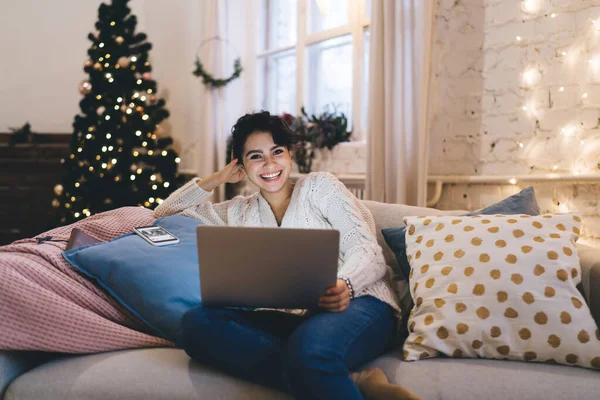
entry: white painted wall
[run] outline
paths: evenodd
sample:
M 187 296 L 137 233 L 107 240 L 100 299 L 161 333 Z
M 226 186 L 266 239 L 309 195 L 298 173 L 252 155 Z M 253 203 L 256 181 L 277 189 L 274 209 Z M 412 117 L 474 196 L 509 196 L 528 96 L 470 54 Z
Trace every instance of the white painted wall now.
M 87 33 L 93 32 L 100 0 L 89 0 L 85 1 L 71 0 L 41 1 L 37 0 L 1 0 L 0 5 L 0 93 L 1 97 L 0 116 L 0 131 L 8 131 L 8 127 L 21 126 L 29 120 L 34 131 L 57 133 L 70 132 L 74 115 L 79 111 L 78 103 L 81 97 L 78 91 L 78 84 L 86 75 L 83 70 L 83 64 L 89 44 Z

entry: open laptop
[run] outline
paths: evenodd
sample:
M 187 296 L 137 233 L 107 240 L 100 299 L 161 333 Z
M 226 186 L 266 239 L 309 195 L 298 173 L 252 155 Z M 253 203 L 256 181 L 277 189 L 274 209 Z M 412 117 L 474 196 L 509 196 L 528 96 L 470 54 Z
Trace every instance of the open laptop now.
M 339 230 L 274 228 L 233 227 L 201 225 L 197 227 L 198 253 L 202 304 L 219 307 L 310 309 L 318 307 L 318 298 L 325 294 L 326 289 L 336 284 L 339 252 Z

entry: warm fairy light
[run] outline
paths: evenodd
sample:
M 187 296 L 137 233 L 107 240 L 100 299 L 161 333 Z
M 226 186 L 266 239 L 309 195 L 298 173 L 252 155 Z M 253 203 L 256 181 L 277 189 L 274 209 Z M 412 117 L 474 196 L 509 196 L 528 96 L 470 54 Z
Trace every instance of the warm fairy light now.
M 70 154 L 70 159 L 74 159 L 75 155 L 74 154 Z
M 143 101 L 146 101 L 147 97 L 146 99 L 146 96 L 142 96 L 140 99 Z
M 586 92 L 587 93 L 583 93 L 582 98 L 584 99 L 588 98 L 588 93 Z
M 156 199 L 158 204 L 160 205 L 163 201 L 163 199 L 158 198 Z
M 108 68 L 110 64 L 107 62 L 104 64 L 104 67 Z
M 115 110 L 118 110 L 119 108 L 118 104 L 117 106 L 116 104 L 114 107 Z
M 135 93 L 133 96 L 133 98 L 138 98 L 139 97 L 139 93 Z
M 138 173 L 136 174 L 141 174 L 142 170 L 141 168 L 138 168 L 136 172 Z
M 112 78 L 108 79 L 109 84 L 110 83 L 113 83 L 115 81 L 113 80 L 115 79 Z
M 152 89 L 148 89 L 147 92 L 149 94 L 151 94 L 153 92 Z
M 112 145 L 107 148 L 109 149 L 107 150 L 112 151 L 114 147 Z
M 104 46 L 104 43 L 100 43 L 99 46 L 101 48 L 105 47 Z
M 107 151 L 107 147 L 105 146 L 104 146 L 101 148 L 102 152 L 106 152 Z
M 575 132 L 575 127 L 571 125 L 569 125 L 562 128 L 561 131 L 562 134 L 568 137 L 573 135 Z
M 148 150 L 147 154 L 149 155 L 153 155 L 153 150 Z
M 105 76 L 107 78 L 111 78 L 112 76 L 112 74 L 110 73 L 106 73 Z
M 535 68 L 528 68 L 523 74 L 523 79 L 525 83 L 529 86 L 533 86 L 537 84 L 538 84 L 541 79 L 541 74 L 539 70 Z
M 163 185 L 165 188 L 168 188 L 170 184 L 168 183 L 170 182 L 164 182 Z
M 138 130 L 138 131 L 135 132 L 136 136 L 141 136 L 142 132 Z
M 558 15 L 556 13 L 552 13 L 551 16 L 551 18 L 554 18 Z
M 98 100 L 99 100 L 103 97 L 101 95 L 97 95 L 96 98 Z
M 90 172 L 93 172 L 94 170 L 93 166 L 90 166 L 89 169 Z
M 77 150 L 78 152 L 82 152 L 82 148 L 80 146 Z
M 567 52 L 563 51 L 562 52 L 561 54 L 564 56 L 567 56 Z
M 514 178 L 512 178 L 508 180 L 509 183 L 513 185 L 515 185 L 517 182 L 518 181 Z
M 107 164 L 106 163 L 102 163 L 101 165 L 103 169 L 106 169 L 107 168 Z
M 136 151 L 133 152 L 134 157 L 138 157 L 139 153 Z
M 556 166 L 555 164 L 553 167 L 553 171 L 554 169 L 556 171 L 558 168 L 557 164 Z
M 152 189 L 155 190 L 157 190 L 157 185 L 152 185 Z
M 541 0 L 522 0 L 522 10 L 529 13 L 535 13 L 539 11 L 540 11 L 542 4 L 541 5 Z
M 127 114 L 131 114 L 132 112 L 132 111 L 129 107 L 126 112 Z
M 151 137 L 154 141 L 157 137 L 154 133 Z
M 577 176 L 578 174 L 579 176 L 580 172 L 581 171 L 577 170 L 573 172 L 573 175 Z
M 516 40 L 519 41 L 523 40 L 522 39 L 521 36 L 516 36 Z
M 115 26 L 116 22 L 115 24 L 115 21 L 111 21 L 110 25 L 113 26 Z
M 133 180 L 131 181 L 135 180 L 136 176 L 135 178 L 135 175 L 132 174 L 130 177 L 130 180 Z
M 155 175 L 151 175 L 150 179 L 153 181 L 157 180 L 156 179 L 156 176 Z
M 181 160 L 178 156 L 176 159 L 175 157 L 175 162 L 178 163 L 180 163 Z
M 161 156 L 166 156 L 167 155 L 167 151 L 165 150 L 163 150 L 161 154 L 163 155 Z
M 142 116 L 142 120 L 148 120 L 149 118 L 150 117 L 146 114 Z
M 585 143 L 585 141 L 584 140 L 580 140 L 581 145 L 584 145 Z
M 123 98 L 122 100 L 122 97 L 118 97 L 117 100 L 117 102 L 122 102 Z
M 151 204 L 147 201 L 143 204 L 147 207 L 151 206 L 149 205 Z
M 154 203 L 155 199 L 152 197 L 151 197 L 147 200 L 151 203 Z
M 140 79 L 139 78 L 136 82 L 138 85 L 142 83 L 142 80 Z
M 110 120 L 110 116 L 108 115 L 106 115 L 105 118 L 105 120 Z
M 522 107 L 523 112 L 524 111 L 528 111 L 528 105 L 527 107 L 526 105 Z
M 111 162 L 113 165 L 117 163 L 117 159 L 114 159 L 114 157 L 111 161 Z
M 559 89 L 559 92 L 564 92 L 565 89 L 563 89 L 565 88 L 561 86 Z
M 79 212 L 75 212 L 77 213 L 74 213 L 74 217 L 77 218 L 80 216 Z
M 142 141 L 142 146 L 145 147 L 147 146 L 147 142 L 145 140 L 143 143 Z
M 112 137 L 110 133 L 107 133 L 106 135 L 106 139 L 110 139 Z
M 79 187 L 80 185 L 79 181 L 78 183 L 77 181 L 75 184 L 75 187 Z
M 525 147 L 523 146 L 525 145 L 521 142 L 517 142 L 518 146 L 521 148 Z
M 91 139 L 92 135 L 88 133 L 86 136 L 86 139 Z
M 134 62 L 138 61 L 137 60 L 137 58 L 138 57 L 135 56 L 131 57 L 131 61 Z
M 73 196 L 69 199 L 71 199 L 71 201 L 75 201 L 77 199 Z
M 98 155 L 94 158 L 98 161 L 101 159 L 100 155 Z

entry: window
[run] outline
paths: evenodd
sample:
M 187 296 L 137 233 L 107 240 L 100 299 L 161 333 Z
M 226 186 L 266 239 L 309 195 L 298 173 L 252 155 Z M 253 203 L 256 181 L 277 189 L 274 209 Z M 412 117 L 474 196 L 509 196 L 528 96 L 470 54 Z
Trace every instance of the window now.
M 353 130 L 354 139 L 365 139 L 367 121 L 368 69 L 370 0 L 262 0 L 259 24 L 257 83 L 259 107 L 278 114 L 287 112 L 298 116 L 303 105 L 309 114 L 323 112 L 326 107 L 332 107 L 346 114 Z

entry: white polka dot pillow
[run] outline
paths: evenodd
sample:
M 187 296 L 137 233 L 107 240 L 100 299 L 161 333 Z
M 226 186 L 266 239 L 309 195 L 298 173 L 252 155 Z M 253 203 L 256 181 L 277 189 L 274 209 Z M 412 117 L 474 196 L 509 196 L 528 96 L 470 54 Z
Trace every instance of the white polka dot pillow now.
M 586 303 L 576 286 L 581 281 L 579 261 L 575 243 L 579 236 L 581 221 L 574 213 L 536 216 L 519 215 L 424 217 L 405 217 L 407 228 L 406 242 L 408 259 L 411 265 L 410 289 L 415 305 L 408 320 L 409 336 L 404 345 L 404 357 L 407 361 L 436 356 L 440 353 L 453 357 L 479 357 L 556 363 L 600 369 L 600 334 Z

